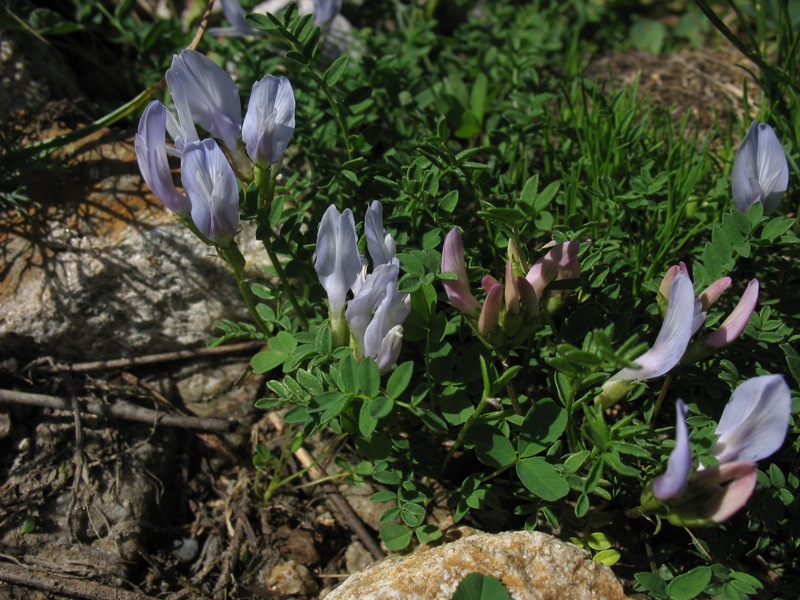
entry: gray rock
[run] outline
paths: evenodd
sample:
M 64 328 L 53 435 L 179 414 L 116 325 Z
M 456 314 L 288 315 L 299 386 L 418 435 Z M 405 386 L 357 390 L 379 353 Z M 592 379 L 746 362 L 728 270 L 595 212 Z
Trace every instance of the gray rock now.
M 31 358 L 45 353 L 59 360 L 95 360 L 163 352 L 203 344 L 218 331 L 215 326 L 220 319 L 249 320 L 233 277 L 216 253 L 193 236 L 144 186 L 138 172 L 130 135 L 123 138 L 105 131 L 83 141 L 72 160 L 72 177 L 59 181 L 36 183 L 43 210 L 28 220 L 21 220 L 8 234 L 0 261 L 0 357 Z M 248 261 L 248 276 L 266 283 L 259 268 L 269 261 L 249 228 L 237 237 Z
M 325 600 L 449 600 L 461 580 L 469 573 L 476 572 L 495 577 L 504 584 L 513 600 L 611 600 L 627 598 L 622 587 L 609 567 L 591 560 L 590 556 L 578 547 L 541 532 L 520 531 L 497 534 L 476 534 L 442 546 L 419 550 L 407 556 L 393 556 L 373 565 L 349 578 L 327 596 Z

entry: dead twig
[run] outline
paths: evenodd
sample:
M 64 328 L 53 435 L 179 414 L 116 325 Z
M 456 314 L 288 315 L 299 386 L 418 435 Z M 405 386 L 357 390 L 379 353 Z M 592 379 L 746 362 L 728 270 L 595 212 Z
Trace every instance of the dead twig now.
M 59 576 L 28 568 L 24 566 L 5 563 L 0 563 L 0 581 L 13 585 L 44 591 L 61 596 L 91 600 L 147 600 L 153 598 L 144 594 L 122 590 L 115 586 L 111 586 L 80 579 Z
M 66 372 L 77 373 L 123 369 L 159 364 L 170 362 L 231 355 L 243 352 L 256 350 L 264 346 L 264 342 L 252 341 L 209 348 L 205 347 L 136 357 L 70 364 L 37 366 L 36 370 L 41 373 L 50 374 Z
M 125 402 L 119 401 L 113 404 L 103 404 L 92 402 L 80 401 L 80 412 L 98 416 L 152 424 L 156 423 L 164 426 L 180 428 L 197 431 L 218 432 L 231 432 L 237 427 L 238 423 L 232 420 L 163 413 Z M 72 410 L 71 400 L 54 396 L 0 389 L 0 403 L 25 405 L 66 410 Z
M 245 462 L 231 450 L 228 447 L 224 440 L 214 434 L 201 433 L 197 432 L 196 437 L 200 439 L 202 443 L 212 450 L 221 454 L 229 461 L 240 466 L 246 466 Z M 186 415 L 186 413 L 173 405 L 168 399 L 151 386 L 133 375 L 129 373 L 123 372 L 121 376 L 123 380 L 132 385 L 142 388 L 161 406 L 170 412 L 182 415 Z
M 329 483 L 324 483 L 320 485 L 326 496 L 326 503 L 330 502 L 330 508 L 337 512 L 343 520 L 364 546 L 377 561 L 387 556 L 366 528 L 364 524 L 344 496 L 342 496 L 336 487 Z M 319 480 L 328 476 L 317 466 L 317 462 L 307 449 L 302 446 L 293 454 L 306 470 L 313 480 Z M 268 418 L 279 433 L 283 433 L 283 423 L 277 413 L 269 413 Z

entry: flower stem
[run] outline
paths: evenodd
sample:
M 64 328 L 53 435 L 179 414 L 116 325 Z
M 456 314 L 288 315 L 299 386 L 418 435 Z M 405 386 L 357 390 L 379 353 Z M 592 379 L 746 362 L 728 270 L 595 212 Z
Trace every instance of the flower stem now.
M 488 404 L 488 397 L 483 397 L 473 413 L 461 429 L 453 445 L 447 454 L 442 464 L 442 471 L 444 471 L 457 450 L 461 447 L 468 431 L 477 420 L 485 409 Z
M 259 328 L 267 338 L 270 334 L 268 327 L 258 312 L 256 305 L 249 287 L 245 279 L 244 273 L 245 259 L 234 242 L 229 248 L 216 247 L 218 255 L 227 263 L 231 266 L 233 273 L 241 294 L 250 313 Z
M 257 236 L 262 242 L 283 288 L 303 327 L 308 330 L 308 321 L 302 308 L 288 280 L 278 257 L 274 249 L 271 238 L 272 232 L 269 221 L 269 215 L 275 192 L 275 177 L 277 173 L 279 162 L 271 169 L 262 169 L 256 165 L 255 172 L 255 181 L 259 190 L 258 215 L 259 226 Z

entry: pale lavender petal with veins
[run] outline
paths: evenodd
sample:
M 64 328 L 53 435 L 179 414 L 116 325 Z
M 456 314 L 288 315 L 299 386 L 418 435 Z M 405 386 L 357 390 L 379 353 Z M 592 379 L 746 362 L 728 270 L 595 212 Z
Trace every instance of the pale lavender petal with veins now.
M 212 138 L 186 144 L 181 159 L 181 178 L 183 186 L 191 203 L 191 217 L 200 232 L 208 239 L 222 246 L 229 245 L 238 228 L 239 218 L 239 200 L 236 176 L 226 157 L 216 142 Z
M 152 101 L 145 110 L 140 120 L 137 133 L 135 137 L 134 148 L 138 163 L 143 179 L 152 192 L 171 210 L 183 217 L 189 217 L 191 207 L 189 199 L 178 191 L 173 181 L 171 172 L 167 157 L 167 151 L 165 139 L 167 120 L 167 109 L 158 101 Z
M 283 156 L 293 135 L 295 127 L 295 98 L 291 84 L 286 77 L 268 75 L 254 84 L 242 127 L 242 136 L 248 155 L 253 162 L 267 169 Z
M 658 499 L 665 500 L 675 498 L 683 494 L 687 486 L 693 463 L 690 446 L 688 431 L 686 423 L 687 407 L 681 399 L 676 402 L 676 432 L 675 447 L 670 455 L 666 472 L 653 481 L 653 493 Z
M 377 200 L 372 202 L 367 211 L 365 216 L 364 225 L 367 242 L 367 248 L 374 267 L 375 266 L 392 262 L 400 262 L 395 258 L 396 250 L 396 245 L 394 240 L 391 235 L 385 231 L 383 224 L 383 211 L 382 204 Z
M 351 210 L 345 209 L 341 216 L 335 206 L 331 205 L 324 214 L 318 231 L 315 267 L 318 276 L 327 293 L 329 305 L 332 314 L 336 319 L 342 314 L 348 292 L 356 280 L 362 267 L 361 260 L 358 250 L 354 219 Z
M 733 201 L 736 208 L 744 212 L 753 204 L 760 201 L 764 206 L 764 214 L 769 215 L 776 210 L 788 186 L 789 170 L 785 152 L 773 129 L 767 124 L 753 121 L 735 157 L 732 175 Z
M 719 437 L 711 452 L 721 463 L 739 461 L 754 462 L 769 456 L 778 450 L 782 445 L 786 435 L 791 412 L 791 396 L 789 388 L 781 375 L 765 375 L 749 379 L 736 388 L 724 410 L 715 432 Z
M 166 75 L 168 86 L 178 107 L 176 94 L 183 95 L 190 110 L 192 119 L 210 133 L 221 139 L 226 146 L 233 151 L 237 148 L 241 124 L 241 107 L 238 89 L 229 74 L 206 56 L 193 50 L 185 50 L 173 57 L 172 64 Z M 182 124 L 184 117 L 179 107 L 179 114 Z M 183 89 L 178 93 L 177 85 Z
M 695 298 L 691 278 L 680 272 L 673 281 L 670 287 L 669 303 L 661 329 L 652 348 L 634 360 L 640 368 L 624 368 L 608 380 L 604 386 L 615 381 L 637 380 L 642 381 L 658 377 L 670 371 L 680 360 L 684 354 L 693 333 L 705 318 L 705 313 L 699 310 L 700 304 Z

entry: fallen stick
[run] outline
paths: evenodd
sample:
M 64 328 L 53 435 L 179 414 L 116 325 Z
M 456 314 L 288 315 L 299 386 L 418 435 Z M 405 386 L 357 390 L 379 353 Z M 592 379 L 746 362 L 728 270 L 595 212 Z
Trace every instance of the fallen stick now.
M 121 401 L 111 404 L 80 401 L 80 411 L 98 416 L 152 424 L 156 423 L 166 426 L 198 431 L 223 432 L 232 432 L 238 424 L 234 420 L 230 420 L 163 413 Z M 0 403 L 25 405 L 34 406 L 72 411 L 72 404 L 69 399 L 53 396 L 0 389 Z
M 7 563 L 0 563 L 0 582 L 4 582 L 14 586 L 21 586 L 31 589 L 41 590 L 61 596 L 91 600 L 147 600 L 153 598 L 144 594 L 126 591 L 118 588 L 81 579 L 59 576 Z
M 264 342 L 253 341 L 235 344 L 231 344 L 209 348 L 205 347 L 189 350 L 184 350 L 136 357 L 70 364 L 37 366 L 36 370 L 41 373 L 55 373 L 68 372 L 75 373 L 122 369 L 163 363 L 184 360 L 222 356 L 252 350 L 256 350 L 264 346 Z
M 329 483 L 324 483 L 320 485 L 330 502 L 359 540 L 372 555 L 376 561 L 386 557 L 383 551 L 366 528 L 347 500 L 338 490 L 335 486 Z M 328 475 L 317 466 L 317 462 L 306 448 L 302 446 L 293 453 L 314 481 L 322 479 Z M 267 417 L 279 433 L 283 433 L 283 424 L 279 416 L 272 411 Z

